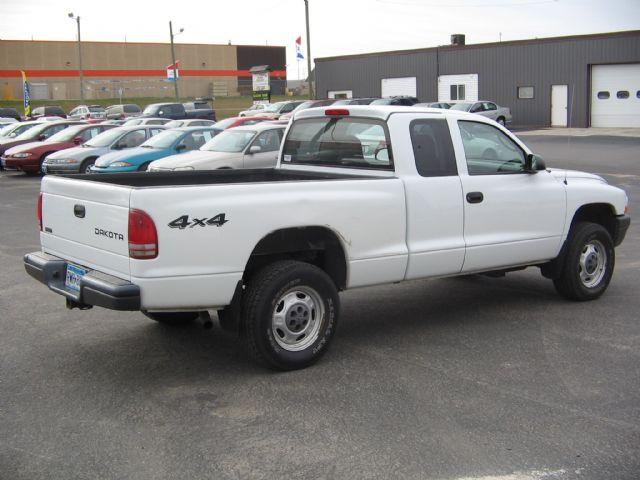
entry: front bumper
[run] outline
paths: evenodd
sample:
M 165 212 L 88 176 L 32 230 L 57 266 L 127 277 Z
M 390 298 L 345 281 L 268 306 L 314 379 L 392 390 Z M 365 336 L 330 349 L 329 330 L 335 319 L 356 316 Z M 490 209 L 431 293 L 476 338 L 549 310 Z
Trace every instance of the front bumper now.
M 115 173 L 134 172 L 138 171 L 139 166 L 119 167 L 99 167 L 94 164 L 91 168 L 91 173 Z
M 7 170 L 17 170 L 29 172 L 37 172 L 40 170 L 40 166 L 38 158 L 17 158 L 2 156 L 0 160 L 2 167 Z
M 64 174 L 69 173 L 79 173 L 81 163 L 79 162 L 76 164 L 62 164 L 48 163 L 45 161 L 42 166 L 42 173 L 49 173 L 53 174 L 60 173 Z
M 54 291 L 80 307 L 96 306 L 116 310 L 136 311 L 140 309 L 140 287 L 125 280 L 90 269 L 80 280 L 80 290 L 76 291 L 65 287 L 67 262 L 59 257 L 40 252 L 34 252 L 24 255 L 24 263 L 27 273 Z
M 613 241 L 615 246 L 619 246 L 623 241 L 625 237 L 627 231 L 630 225 L 630 215 L 621 215 L 615 217 L 613 232 Z

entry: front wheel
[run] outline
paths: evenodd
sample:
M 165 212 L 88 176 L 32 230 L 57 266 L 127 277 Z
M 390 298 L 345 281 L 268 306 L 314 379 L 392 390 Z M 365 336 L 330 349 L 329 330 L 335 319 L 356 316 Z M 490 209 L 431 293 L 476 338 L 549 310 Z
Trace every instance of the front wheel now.
M 249 355 L 252 359 L 270 368 L 281 370 L 291 370 L 304 368 L 316 362 L 326 351 L 336 328 L 339 309 L 339 299 L 336 287 L 330 277 L 318 267 L 307 263 L 287 260 L 275 262 L 267 266 L 250 279 L 243 301 L 241 318 L 242 332 Z
M 91 173 L 91 168 L 95 163 L 95 158 L 91 159 L 87 159 L 83 161 L 80 167 L 79 172 L 83 174 L 87 174 Z
M 497 120 L 497 124 L 498 123 L 502 126 L 504 127 L 506 124 L 506 122 L 504 118 L 503 117 L 499 117 Z
M 563 266 L 559 277 L 553 280 L 556 290 L 563 296 L 571 300 L 582 301 L 594 300 L 601 296 L 607 288 L 613 275 L 615 263 L 615 252 L 610 234 L 602 225 L 589 222 L 581 222 L 574 225 L 568 239 L 567 251 Z
M 150 164 L 150 162 L 146 162 L 144 163 L 138 167 L 137 171 L 147 171 Z

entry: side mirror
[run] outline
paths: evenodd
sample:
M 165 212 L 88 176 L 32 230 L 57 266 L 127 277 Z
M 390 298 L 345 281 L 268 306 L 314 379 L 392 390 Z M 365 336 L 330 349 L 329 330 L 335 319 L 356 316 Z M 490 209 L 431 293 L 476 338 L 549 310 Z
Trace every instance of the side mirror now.
M 175 147 L 176 152 L 180 152 L 186 149 L 186 145 L 184 144 L 180 144 Z
M 127 146 L 124 143 L 118 142 L 112 147 L 115 150 L 117 150 L 123 149 Z
M 37 138 L 39 141 L 43 141 L 47 138 L 44 134 L 40 134 Z
M 546 170 L 546 165 L 543 159 L 539 156 L 535 154 L 528 154 L 525 161 L 525 171 L 529 173 L 537 173 L 537 171 Z
M 79 145 L 83 143 L 83 138 L 81 137 L 76 137 L 73 139 L 73 143 L 76 145 Z
M 261 146 L 256 145 L 252 145 L 254 146 L 251 146 L 248 153 L 253 154 L 255 154 L 261 152 Z

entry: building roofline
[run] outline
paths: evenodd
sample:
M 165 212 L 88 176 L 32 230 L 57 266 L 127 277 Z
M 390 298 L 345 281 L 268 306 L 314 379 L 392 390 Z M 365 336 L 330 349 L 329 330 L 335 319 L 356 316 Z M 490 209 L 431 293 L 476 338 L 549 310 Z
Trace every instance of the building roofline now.
M 640 35 L 640 30 L 629 30 L 614 32 L 552 37 L 517 40 L 460 45 L 443 45 L 439 46 L 414 49 L 383 51 L 359 54 L 352 54 L 337 56 L 315 58 L 313 62 L 318 62 L 349 59 L 364 58 L 388 55 L 400 55 L 427 52 L 474 49 L 481 48 L 488 48 L 500 46 L 527 45 L 551 43 L 578 40 L 582 40 L 602 38 L 613 38 Z
M 218 47 L 250 47 L 273 48 L 287 48 L 283 45 L 263 45 L 225 44 L 192 43 L 191 43 L 175 43 L 176 46 L 195 46 Z M 124 42 L 118 41 L 99 41 L 83 40 L 82 45 L 91 44 L 120 45 L 160 45 L 167 46 L 171 44 L 168 42 L 142 42 L 128 41 Z M 21 39 L 13 39 L 1 38 L 0 42 L 9 42 L 36 43 L 54 43 L 77 44 L 77 40 L 43 40 Z

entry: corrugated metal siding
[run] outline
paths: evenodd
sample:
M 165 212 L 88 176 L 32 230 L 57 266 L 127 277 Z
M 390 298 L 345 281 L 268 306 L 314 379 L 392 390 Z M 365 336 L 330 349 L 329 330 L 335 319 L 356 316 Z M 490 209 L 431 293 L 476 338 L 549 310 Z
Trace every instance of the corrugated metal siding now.
M 593 38 L 574 38 L 516 44 L 508 43 L 488 46 L 446 47 L 437 50 L 381 54 L 362 57 L 347 57 L 316 61 L 316 76 L 318 97 L 325 97 L 329 90 L 352 90 L 354 97 L 380 96 L 380 82 L 382 78 L 410 76 L 417 76 L 417 95 L 423 101 L 437 101 L 437 75 L 477 73 L 479 77 L 479 97 L 511 108 L 515 125 L 549 125 L 551 112 L 551 84 L 567 84 L 572 98 L 569 103 L 569 116 L 571 126 L 586 127 L 589 121 L 590 65 L 640 62 L 640 34 L 634 32 L 627 35 Z M 534 86 L 534 99 L 517 99 L 517 86 Z

